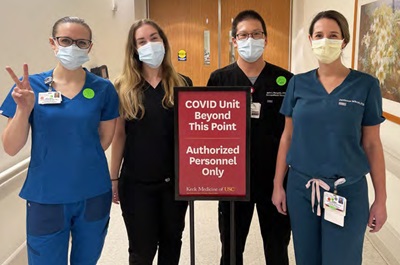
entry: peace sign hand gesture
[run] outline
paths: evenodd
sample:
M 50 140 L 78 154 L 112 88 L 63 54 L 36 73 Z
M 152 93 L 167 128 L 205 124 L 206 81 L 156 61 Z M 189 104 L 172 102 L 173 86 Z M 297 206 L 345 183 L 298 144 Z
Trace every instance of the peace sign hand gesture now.
M 16 103 L 19 110 L 29 113 L 31 112 L 34 106 L 35 102 L 35 96 L 30 85 L 29 78 L 28 69 L 28 65 L 24 63 L 23 68 L 23 72 L 24 72 L 22 80 L 19 80 L 17 76 L 15 74 L 11 67 L 7 66 L 6 69 L 9 74 L 14 81 L 16 85 L 11 95 Z

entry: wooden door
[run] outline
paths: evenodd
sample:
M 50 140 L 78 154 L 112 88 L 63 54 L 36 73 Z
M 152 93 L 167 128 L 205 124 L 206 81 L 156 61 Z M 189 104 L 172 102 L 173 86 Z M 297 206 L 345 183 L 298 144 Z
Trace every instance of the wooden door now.
M 229 51 L 230 47 L 229 38 L 229 32 L 231 28 L 231 20 L 241 11 L 247 9 L 252 9 L 260 13 L 266 22 L 268 34 L 268 45 L 264 57 L 268 61 L 287 69 L 289 68 L 290 20 L 290 0 L 221 0 L 221 62 L 218 63 L 218 0 L 149 0 L 149 17 L 157 22 L 163 29 L 167 35 L 172 49 L 172 60 L 174 65 L 179 72 L 190 77 L 193 81 L 195 86 L 205 86 L 211 72 L 215 70 L 220 66 L 222 67 L 229 64 Z M 209 64 L 205 64 L 204 59 L 204 30 L 209 30 L 210 34 L 210 57 Z M 186 52 L 186 60 L 179 60 L 178 52 L 182 50 Z
M 179 72 L 190 77 L 195 86 L 205 86 L 211 72 L 218 68 L 218 30 L 218 0 L 149 0 L 149 17 L 157 22 L 166 33 L 172 48 L 172 60 L 174 65 Z M 210 65 L 204 65 L 204 30 L 210 30 Z M 178 61 L 178 53 L 183 49 L 186 53 L 186 61 Z

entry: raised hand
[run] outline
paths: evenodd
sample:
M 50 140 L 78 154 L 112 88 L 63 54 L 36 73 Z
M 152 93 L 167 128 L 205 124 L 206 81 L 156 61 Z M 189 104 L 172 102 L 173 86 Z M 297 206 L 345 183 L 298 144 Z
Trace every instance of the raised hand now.
M 8 66 L 7 65 L 6 70 L 9 74 L 15 83 L 16 85 L 11 95 L 12 95 L 13 98 L 17 105 L 19 110 L 29 113 L 31 112 L 34 106 L 35 102 L 35 96 L 30 85 L 29 79 L 28 66 L 29 65 L 25 64 L 23 66 L 23 76 L 22 80 L 19 80 L 12 69 Z

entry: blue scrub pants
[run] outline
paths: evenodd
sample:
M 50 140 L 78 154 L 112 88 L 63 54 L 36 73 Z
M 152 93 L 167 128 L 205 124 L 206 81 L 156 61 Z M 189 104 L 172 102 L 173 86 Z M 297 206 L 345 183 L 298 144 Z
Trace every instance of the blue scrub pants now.
M 108 226 L 112 195 L 111 191 L 104 194 L 79 202 L 66 204 L 43 204 L 27 201 L 27 237 L 28 259 L 29 265 L 68 265 L 68 252 L 70 237 L 71 234 L 71 247 L 70 265 L 95 265 L 99 259 L 103 246 Z
M 362 254 L 364 237 L 368 221 L 369 215 L 368 189 L 365 176 L 355 183 L 339 185 L 337 189 L 338 195 L 346 197 L 347 201 L 347 209 L 343 228 L 324 219 L 324 212 L 323 208 L 321 216 L 317 216 L 316 211 L 312 212 L 311 205 L 311 186 L 308 190 L 305 186 L 310 177 L 290 168 L 289 172 L 287 190 L 287 198 L 288 210 L 290 214 L 296 261 L 297 265 L 362 265 Z M 323 179 L 331 188 L 330 192 L 333 192 L 333 184 L 336 179 Z M 323 195 L 324 191 L 321 187 L 321 202 L 323 202 Z

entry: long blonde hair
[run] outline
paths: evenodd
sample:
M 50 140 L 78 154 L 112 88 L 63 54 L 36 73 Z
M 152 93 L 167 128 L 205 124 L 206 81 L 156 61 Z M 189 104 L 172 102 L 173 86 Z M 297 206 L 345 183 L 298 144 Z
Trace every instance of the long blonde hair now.
M 165 91 L 165 95 L 162 101 L 163 108 L 171 108 L 174 104 L 173 92 L 174 86 L 186 86 L 188 85 L 184 78 L 176 72 L 172 64 L 170 46 L 167 37 L 161 28 L 153 21 L 149 19 L 143 19 L 134 22 L 129 31 L 125 52 L 125 56 L 122 74 L 116 79 L 115 84 L 120 100 L 120 115 L 125 119 L 130 120 L 143 118 L 145 110 L 143 102 L 144 98 L 143 88 L 144 90 L 145 79 L 143 75 L 143 64 L 139 59 L 135 37 L 137 29 L 146 24 L 155 28 L 163 41 L 165 49 L 165 55 L 161 65 L 162 79 L 162 84 Z

